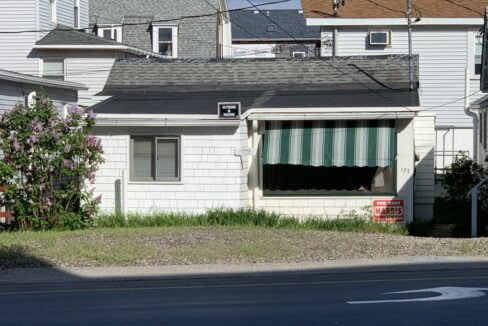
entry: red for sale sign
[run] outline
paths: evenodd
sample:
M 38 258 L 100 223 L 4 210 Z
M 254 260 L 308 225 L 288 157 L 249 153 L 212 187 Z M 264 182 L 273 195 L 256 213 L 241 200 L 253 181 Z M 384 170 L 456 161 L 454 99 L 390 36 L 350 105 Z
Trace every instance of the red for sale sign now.
M 392 200 L 373 200 L 372 211 L 373 209 L 373 218 L 375 221 L 386 222 L 401 222 L 405 220 L 405 201 L 400 199 L 394 199 Z

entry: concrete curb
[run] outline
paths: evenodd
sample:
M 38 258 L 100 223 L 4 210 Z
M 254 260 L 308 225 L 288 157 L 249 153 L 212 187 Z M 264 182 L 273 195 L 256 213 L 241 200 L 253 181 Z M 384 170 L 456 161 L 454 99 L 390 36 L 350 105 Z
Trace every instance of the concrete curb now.
M 200 265 L 139 266 L 119 267 L 85 267 L 81 268 L 71 267 L 25 268 L 15 268 L 0 270 L 0 284 L 74 283 L 89 282 L 158 279 L 191 278 L 211 278 L 239 276 L 255 276 L 273 273 L 290 274 L 328 274 L 370 272 L 398 272 L 484 269 L 488 268 L 488 258 L 482 257 L 396 257 L 398 258 L 374 259 L 356 259 L 306 263 L 274 264 Z

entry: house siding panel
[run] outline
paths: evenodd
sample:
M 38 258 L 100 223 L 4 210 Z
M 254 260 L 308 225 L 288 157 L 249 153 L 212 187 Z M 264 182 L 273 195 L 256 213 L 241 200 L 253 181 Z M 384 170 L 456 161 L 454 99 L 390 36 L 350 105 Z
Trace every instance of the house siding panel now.
M 472 120 L 464 114 L 463 106 L 465 70 L 470 61 L 468 58 L 470 54 L 468 36 L 468 27 L 430 27 L 420 26 L 413 29 L 413 53 L 420 55 L 420 98 L 422 109 L 437 113 L 436 121 L 437 125 L 453 125 L 465 127 L 472 127 Z M 367 44 L 368 27 L 340 27 L 338 35 L 338 56 L 353 56 L 391 54 L 408 54 L 408 34 L 406 28 L 389 28 L 392 32 L 390 47 L 372 47 Z M 324 28 L 322 32 L 323 44 L 331 37 L 331 30 Z
M 185 212 L 203 212 L 208 209 L 226 207 L 235 209 L 247 206 L 247 189 L 246 166 L 239 157 L 234 155 L 235 149 L 244 146 L 247 142 L 247 133 L 244 125 L 239 128 L 227 127 L 209 128 L 205 127 L 183 128 L 140 128 L 136 129 L 118 128 L 118 134 L 114 134 L 114 129 L 98 128 L 94 131 L 102 138 L 106 161 L 98 172 L 94 187 L 97 195 L 102 195 L 102 209 L 109 212 L 121 207 L 122 202 L 119 184 L 123 170 L 129 169 L 129 134 L 163 135 L 181 135 L 182 157 L 182 182 L 173 183 L 128 182 L 127 189 L 127 212 L 149 213 L 158 211 Z
M 17 33 L 15 34 L 0 34 L 0 69 L 6 69 L 19 72 L 34 74 L 38 74 L 38 59 L 27 58 L 32 50 L 32 46 L 36 39 L 36 33 Z M 36 19 L 35 0 L 18 0 L 14 1 L 8 0 L 2 0 L 0 3 L 0 30 L 5 31 L 13 31 L 32 30 L 36 29 Z

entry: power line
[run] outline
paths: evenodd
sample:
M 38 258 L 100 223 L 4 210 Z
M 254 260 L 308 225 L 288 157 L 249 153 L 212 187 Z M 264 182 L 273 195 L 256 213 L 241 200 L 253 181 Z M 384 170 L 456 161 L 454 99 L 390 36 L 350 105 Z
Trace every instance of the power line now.
M 169 19 L 152 20 L 150 21 L 135 23 L 127 23 L 109 24 L 115 27 L 125 26 L 129 26 L 146 25 L 152 23 L 159 23 L 172 22 L 180 20 L 196 18 L 200 18 L 209 17 L 216 15 L 218 13 L 208 13 L 210 14 L 190 15 L 177 17 Z M 39 33 L 50 32 L 54 30 L 65 31 L 79 31 L 84 32 L 87 28 L 82 28 L 78 29 L 74 28 L 55 28 L 51 29 L 36 29 L 28 30 L 6 31 L 0 31 L 0 34 L 10 34 L 33 33 Z M 223 13 L 227 12 L 227 13 L 249 9 L 256 7 L 254 6 L 247 6 L 249 7 L 244 7 L 232 9 L 221 11 Z M 276 1 L 268 2 L 257 5 L 259 6 L 277 4 L 284 3 L 292 0 L 278 0 Z M 98 17 L 100 16 L 94 15 Z

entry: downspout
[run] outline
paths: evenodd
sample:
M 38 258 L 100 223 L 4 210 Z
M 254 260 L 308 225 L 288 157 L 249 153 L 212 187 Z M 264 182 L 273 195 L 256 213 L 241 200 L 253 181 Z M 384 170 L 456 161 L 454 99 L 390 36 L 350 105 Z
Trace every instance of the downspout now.
M 475 112 L 471 111 L 470 102 L 470 98 L 469 93 L 470 91 L 469 68 L 466 68 L 465 73 L 465 95 L 464 110 L 466 115 L 472 118 L 473 122 L 473 161 L 478 162 L 478 125 L 479 121 L 478 116 Z

